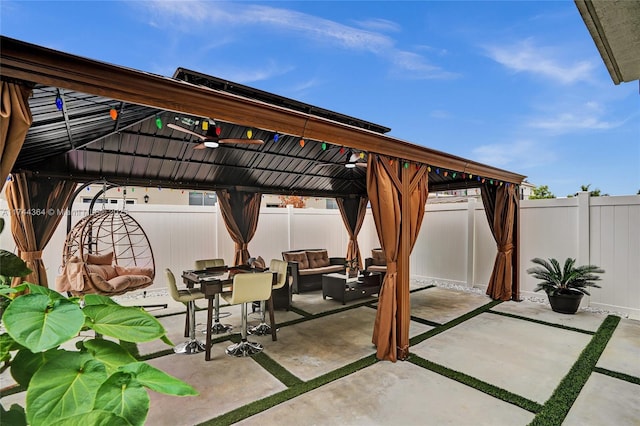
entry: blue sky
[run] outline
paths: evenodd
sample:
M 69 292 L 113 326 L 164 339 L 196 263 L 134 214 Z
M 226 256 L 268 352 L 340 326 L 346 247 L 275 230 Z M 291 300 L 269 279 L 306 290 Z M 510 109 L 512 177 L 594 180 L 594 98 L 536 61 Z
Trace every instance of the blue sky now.
M 438 2 L 328 1 L 267 2 L 143 1 L 49 1 L 45 2 L 1 0 L 0 30 L 3 35 L 102 61 L 171 77 L 177 67 L 185 67 L 390 127 L 394 137 L 526 175 L 533 185 L 547 185 L 558 198 L 572 194 L 587 184 L 611 195 L 636 194 L 640 188 L 640 98 L 638 82 L 614 85 L 573 1 Z

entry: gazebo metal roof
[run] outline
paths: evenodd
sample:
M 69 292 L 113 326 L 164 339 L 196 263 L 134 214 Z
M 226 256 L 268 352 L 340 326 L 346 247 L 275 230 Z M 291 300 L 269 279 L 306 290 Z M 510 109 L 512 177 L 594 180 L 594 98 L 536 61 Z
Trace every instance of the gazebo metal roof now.
M 203 74 L 180 68 L 169 78 L 87 59 L 8 38 L 2 37 L 0 78 L 19 79 L 33 84 L 33 94 L 29 100 L 33 121 L 13 170 L 31 170 L 43 176 L 65 177 L 81 182 L 104 178 L 112 182 L 127 185 L 215 190 L 222 188 L 238 188 L 266 193 L 335 197 L 366 194 L 366 168 L 348 169 L 344 167 L 349 151 L 389 155 L 408 164 L 427 164 L 431 166 L 429 185 L 431 191 L 477 187 L 486 179 L 501 183 L 521 183 L 524 176 L 386 136 L 387 127 Z M 243 138 L 250 128 L 254 138 L 264 139 L 264 145 L 222 145 L 215 149 L 193 150 L 199 139 L 166 127 L 172 122 L 202 133 L 198 123 L 211 118 L 221 127 L 223 138 Z M 118 112 L 115 121 L 110 115 L 111 108 Z M 58 109 L 57 98 L 62 99 L 62 108 Z M 156 124 L 157 118 L 163 123 L 160 129 Z

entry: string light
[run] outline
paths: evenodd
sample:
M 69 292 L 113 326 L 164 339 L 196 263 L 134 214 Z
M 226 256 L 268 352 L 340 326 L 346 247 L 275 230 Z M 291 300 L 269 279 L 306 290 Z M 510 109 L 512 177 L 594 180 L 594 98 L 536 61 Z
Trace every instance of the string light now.
M 339 151 L 339 152 L 341 155 L 345 153 L 345 148 L 343 147 L 341 147 Z
M 321 148 L 324 152 L 327 148 L 327 145 L 324 141 L 321 146 Z
M 302 137 L 299 142 L 300 146 L 303 147 L 305 146 L 305 141 Z
M 404 163 L 404 168 L 407 169 L 409 168 L 409 163 L 407 162 Z
M 155 122 L 156 126 L 158 129 L 162 129 L 163 125 L 162 121 L 160 117 L 156 117 Z
M 118 113 L 115 108 L 112 107 L 110 110 L 109 114 L 112 119 L 112 120 L 116 120 L 118 116 Z
M 359 159 L 363 159 L 365 158 L 365 154 L 364 152 L 360 152 L 359 157 L 361 158 Z
M 208 120 L 203 120 L 202 123 L 202 130 L 207 131 L 209 128 L 209 124 Z
M 58 96 L 57 94 L 55 101 L 56 106 L 58 110 L 62 110 L 63 108 L 63 101 L 59 94 Z
M 215 131 L 216 135 L 219 136 L 220 136 L 221 132 L 221 128 L 220 126 L 216 126 Z
M 250 139 L 252 138 L 253 134 L 252 130 L 250 129 L 248 129 L 246 133 L 247 137 Z
M 277 133 L 275 133 L 273 137 L 274 144 L 275 143 L 277 143 L 279 139 L 279 134 Z

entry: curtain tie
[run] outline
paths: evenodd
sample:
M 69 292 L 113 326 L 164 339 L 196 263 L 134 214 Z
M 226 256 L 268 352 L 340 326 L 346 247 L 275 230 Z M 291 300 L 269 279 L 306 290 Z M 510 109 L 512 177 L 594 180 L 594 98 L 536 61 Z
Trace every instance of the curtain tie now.
M 22 252 L 20 253 L 20 257 L 25 261 L 31 261 L 35 260 L 42 259 L 42 251 L 29 251 L 27 252 Z
M 387 268 L 386 273 L 389 274 L 395 274 L 397 271 L 397 263 L 394 261 L 390 262 L 387 262 Z
M 507 243 L 509 244 L 499 245 L 498 247 L 498 251 L 504 253 L 512 252 L 514 248 L 514 245 L 511 243 Z
M 247 251 L 248 249 L 248 243 L 241 243 L 240 245 L 240 249 L 244 251 Z

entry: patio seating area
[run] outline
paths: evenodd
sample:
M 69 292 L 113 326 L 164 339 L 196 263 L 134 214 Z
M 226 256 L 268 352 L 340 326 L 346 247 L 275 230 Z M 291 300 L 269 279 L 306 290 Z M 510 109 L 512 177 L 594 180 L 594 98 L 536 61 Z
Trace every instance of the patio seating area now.
M 576 315 L 556 314 L 545 304 L 532 301 L 499 303 L 476 291 L 467 291 L 413 281 L 411 294 L 410 359 L 404 362 L 377 361 L 371 340 L 377 297 L 346 302 L 323 300 L 319 291 L 294 295 L 292 311 L 275 311 L 279 339 L 274 342 L 269 335 L 250 337 L 265 346 L 262 353 L 242 359 L 225 355 L 225 347 L 239 339 L 240 306 L 223 306 L 224 321 L 235 326 L 232 334 L 214 336 L 211 361 L 205 361 L 204 354 L 179 355 L 160 340 L 137 345 L 138 357 L 194 386 L 201 394 L 196 397 L 172 397 L 151 392 L 151 405 L 146 425 L 177 424 L 297 424 L 384 425 L 388 424 L 525 425 L 537 420 L 565 418 L 563 425 L 607 424 L 637 425 L 640 418 L 640 321 L 580 310 Z M 143 299 L 142 291 L 114 298 L 126 306 L 168 302 L 168 309 L 149 308 L 165 327 L 174 344 L 183 340 L 185 307 L 162 292 L 150 293 Z M 7 409 L 13 402 L 24 403 L 25 392 L 4 391 L 1 403 Z M 201 301 L 195 320 L 202 340 L 207 311 Z M 2 376 L 2 388 L 10 387 L 11 379 L 6 371 Z M 259 313 L 250 315 L 249 322 L 259 323 Z M 562 401 L 575 400 L 570 407 Z

